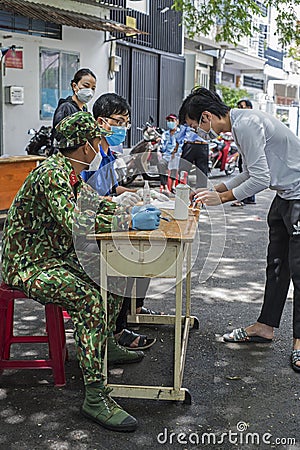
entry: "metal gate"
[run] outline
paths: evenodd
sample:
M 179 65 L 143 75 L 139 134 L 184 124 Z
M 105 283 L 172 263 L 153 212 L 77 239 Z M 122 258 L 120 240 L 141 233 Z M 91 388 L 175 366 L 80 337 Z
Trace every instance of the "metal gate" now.
M 117 53 L 122 59 L 120 70 L 116 75 L 116 92 L 126 98 L 129 102 L 132 108 L 132 126 L 128 139 L 127 145 L 132 146 L 142 138 L 142 132 L 138 129 L 152 116 L 154 120 L 154 124 L 165 127 L 165 118 L 168 113 L 173 112 L 178 112 L 184 93 L 184 57 L 169 56 L 149 51 L 145 51 L 132 47 L 117 45 Z
M 153 117 L 155 126 L 158 122 L 158 55 L 133 49 L 132 54 L 132 73 L 131 96 L 132 116 L 133 122 L 137 127 L 141 127 L 149 119 L 149 115 Z M 142 138 L 142 132 L 135 127 L 132 128 L 132 139 L 134 143 Z
M 160 126 L 164 128 L 166 123 L 165 118 L 168 114 L 173 113 L 178 114 L 179 109 L 183 99 L 184 91 L 184 72 L 185 68 L 183 59 L 175 58 L 163 55 L 160 57 L 160 80 L 159 103 L 159 112 L 160 120 L 159 122 Z

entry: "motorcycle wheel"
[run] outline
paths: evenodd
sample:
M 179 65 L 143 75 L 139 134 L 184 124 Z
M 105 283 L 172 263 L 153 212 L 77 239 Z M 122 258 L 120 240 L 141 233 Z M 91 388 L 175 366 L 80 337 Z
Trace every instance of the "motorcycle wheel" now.
M 230 165 L 229 164 L 226 170 L 225 168 L 225 172 L 227 176 L 228 176 L 234 173 L 236 166 L 235 162 L 234 164 Z

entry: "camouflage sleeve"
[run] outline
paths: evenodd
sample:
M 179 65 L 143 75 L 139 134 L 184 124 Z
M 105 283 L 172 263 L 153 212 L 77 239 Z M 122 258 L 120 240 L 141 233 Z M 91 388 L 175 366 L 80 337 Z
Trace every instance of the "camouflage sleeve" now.
M 100 196 L 96 193 L 89 190 L 81 190 L 77 202 L 72 188 L 69 179 L 63 171 L 51 171 L 44 180 L 45 194 L 47 198 L 50 211 L 55 219 L 67 233 L 71 234 L 74 232 L 80 235 L 96 232 L 109 232 L 112 230 L 126 230 L 129 226 L 130 214 L 126 209 L 120 208 L 115 212 L 116 208 L 116 204 Z
M 107 197 L 101 197 L 92 187 L 85 183 L 82 184 L 80 194 L 80 198 L 81 210 L 83 205 L 82 202 L 89 206 L 89 208 L 85 207 L 84 210 L 91 210 L 96 212 L 95 227 L 95 232 L 99 233 L 113 231 L 125 231 L 129 229 L 131 221 L 131 207 L 119 206 L 119 207 Z

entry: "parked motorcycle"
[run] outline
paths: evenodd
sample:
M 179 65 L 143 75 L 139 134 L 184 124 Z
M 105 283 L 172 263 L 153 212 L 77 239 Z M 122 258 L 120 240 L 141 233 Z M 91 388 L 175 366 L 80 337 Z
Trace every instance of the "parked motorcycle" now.
M 159 174 L 157 168 L 158 158 L 157 151 L 159 150 L 161 138 L 163 133 L 162 129 L 153 125 L 153 120 L 151 117 L 150 119 L 143 128 L 143 139 L 132 148 L 128 156 L 124 158 L 127 170 L 125 181 L 118 180 L 121 184 L 125 186 L 131 183 L 140 175 L 142 176 L 144 180 L 153 181 L 159 181 Z
M 38 131 L 32 128 L 28 130 L 28 134 L 33 135 L 24 150 L 30 155 L 44 156 L 48 157 L 52 149 L 51 142 L 51 132 L 52 128 L 50 125 L 49 127 L 45 126 L 41 126 L 41 127 Z
M 111 148 L 111 151 L 115 159 L 114 163 L 114 167 L 119 185 L 126 185 L 123 183 L 126 183 L 127 179 L 127 168 L 125 160 L 123 154 L 119 152 L 115 151 L 114 152 Z
M 209 146 L 209 172 L 211 173 L 212 169 L 218 169 L 221 171 L 225 171 L 226 175 L 231 175 L 235 170 L 238 164 L 239 155 L 237 147 L 235 144 L 231 132 L 226 132 L 228 133 L 223 133 L 217 138 L 212 141 Z

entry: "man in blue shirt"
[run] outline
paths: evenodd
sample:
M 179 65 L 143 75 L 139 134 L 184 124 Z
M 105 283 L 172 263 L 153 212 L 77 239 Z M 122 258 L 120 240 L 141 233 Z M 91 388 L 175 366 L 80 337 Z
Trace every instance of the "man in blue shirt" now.
M 130 107 L 126 100 L 118 94 L 112 93 L 108 93 L 100 96 L 95 102 L 93 106 L 93 115 L 101 127 L 113 134 L 101 137 L 100 146 L 100 151 L 102 158 L 98 171 L 86 171 L 81 173 L 83 179 L 95 189 L 99 195 L 106 196 L 112 196 L 112 200 L 119 205 L 127 204 L 132 205 L 141 199 L 133 189 L 129 189 L 118 185 L 116 173 L 114 167 L 115 158 L 111 150 L 111 147 L 121 146 L 126 138 L 127 131 L 130 127 Z M 134 333 L 126 329 L 127 323 L 127 313 L 130 306 L 131 294 L 135 278 L 128 278 L 122 307 L 116 322 L 116 334 L 119 344 L 132 349 L 138 348 L 143 349 L 148 348 L 155 343 L 156 339 L 147 339 L 147 336 Z M 144 311 L 155 312 L 143 307 L 144 299 L 151 280 L 147 278 L 136 278 L 136 290 L 137 294 L 136 305 L 139 312 L 146 313 Z
M 99 194 L 99 195 L 106 196 L 117 193 L 117 189 L 119 187 L 116 174 L 114 167 L 115 157 L 108 146 L 106 153 L 103 149 L 102 145 L 99 147 L 102 158 L 98 171 L 82 171 L 81 175 L 84 181 L 89 183 Z
M 177 133 L 179 132 L 177 114 L 170 114 L 166 117 L 167 125 L 167 130 L 163 134 L 161 144 L 160 152 L 162 153 L 162 157 L 158 164 L 158 169 L 160 176 L 160 191 L 163 192 L 169 193 L 168 185 L 168 178 L 167 171 L 169 167 L 170 161 L 174 158 L 178 148 Z M 170 175 L 173 180 L 173 184 L 175 183 L 176 175 L 178 168 L 174 166 L 170 166 L 171 175 Z

